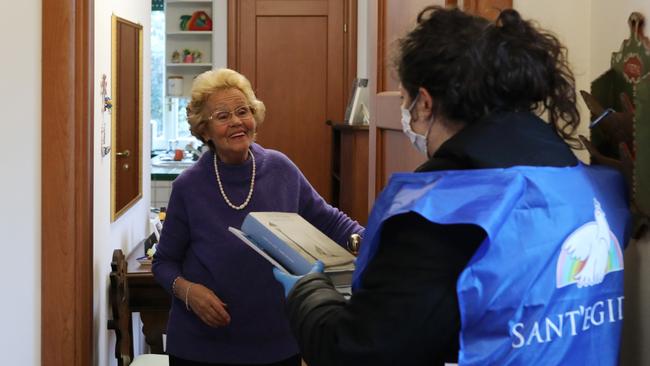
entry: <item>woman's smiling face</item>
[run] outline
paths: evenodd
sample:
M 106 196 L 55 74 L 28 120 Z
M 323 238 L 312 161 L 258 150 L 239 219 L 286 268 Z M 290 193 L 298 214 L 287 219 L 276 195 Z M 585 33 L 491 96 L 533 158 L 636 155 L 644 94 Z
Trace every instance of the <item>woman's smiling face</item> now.
M 241 107 L 250 108 L 247 100 L 245 96 L 239 89 L 232 88 L 216 91 L 209 96 L 204 106 L 205 126 L 202 135 L 205 141 L 212 141 L 219 157 L 223 161 L 227 163 L 236 164 L 244 162 L 248 157 L 247 152 L 254 140 L 256 123 L 252 113 L 235 113 L 236 110 L 242 111 Z M 225 121 L 220 121 L 216 116 L 220 114 L 223 115 L 223 112 L 230 113 L 229 118 Z M 238 115 L 244 115 L 244 117 L 238 117 Z

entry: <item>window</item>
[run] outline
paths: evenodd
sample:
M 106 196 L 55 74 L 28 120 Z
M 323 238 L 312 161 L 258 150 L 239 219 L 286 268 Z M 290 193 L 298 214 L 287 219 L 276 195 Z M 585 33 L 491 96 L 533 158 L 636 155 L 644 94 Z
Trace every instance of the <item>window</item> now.
M 151 12 L 151 123 L 152 149 L 162 149 L 166 146 L 158 146 L 156 142 L 164 141 L 164 125 L 163 121 L 164 91 L 164 67 L 165 63 L 164 54 L 165 48 L 164 44 L 165 40 L 165 20 L 164 11 L 155 10 Z

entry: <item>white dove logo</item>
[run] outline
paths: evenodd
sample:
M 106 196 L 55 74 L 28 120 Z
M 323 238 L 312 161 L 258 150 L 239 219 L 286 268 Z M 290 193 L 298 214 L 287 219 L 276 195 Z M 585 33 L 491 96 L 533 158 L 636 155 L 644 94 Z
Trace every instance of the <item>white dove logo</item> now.
M 557 267 L 556 284 L 557 288 L 563 287 L 575 282 L 579 288 L 596 285 L 602 282 L 607 273 L 623 269 L 623 258 L 617 238 L 611 231 L 600 203 L 594 197 L 594 215 L 595 221 L 588 222 L 573 232 L 563 243 Z

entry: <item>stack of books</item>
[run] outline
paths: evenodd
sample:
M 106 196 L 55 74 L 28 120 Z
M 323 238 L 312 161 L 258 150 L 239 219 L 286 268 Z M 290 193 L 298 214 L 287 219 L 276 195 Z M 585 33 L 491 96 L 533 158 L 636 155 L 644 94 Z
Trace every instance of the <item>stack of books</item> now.
M 240 229 L 229 227 L 229 230 L 255 251 L 281 270 L 294 275 L 303 275 L 309 272 L 317 260 L 323 261 L 325 274 L 328 275 L 337 288 L 349 288 L 354 268 L 354 256 L 336 243 L 296 213 L 276 212 L 252 212 L 247 215 Z

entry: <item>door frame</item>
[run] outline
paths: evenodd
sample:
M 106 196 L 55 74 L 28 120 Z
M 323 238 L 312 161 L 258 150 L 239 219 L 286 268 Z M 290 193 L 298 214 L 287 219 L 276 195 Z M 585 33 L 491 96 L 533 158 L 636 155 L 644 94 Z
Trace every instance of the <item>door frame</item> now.
M 41 127 L 41 313 L 41 364 L 45 366 L 87 366 L 93 363 L 93 191 L 94 75 L 94 0 L 42 0 L 42 27 L 41 106 L 42 110 Z

